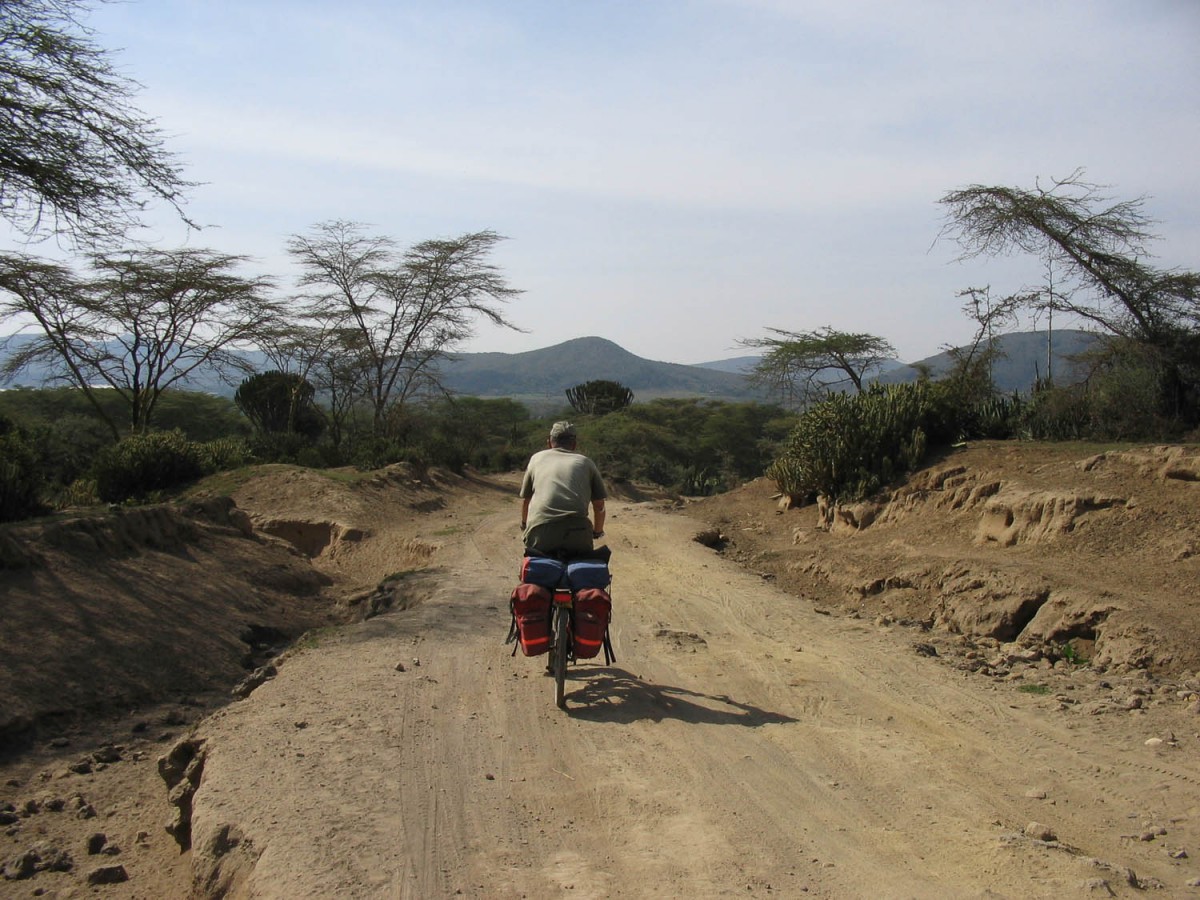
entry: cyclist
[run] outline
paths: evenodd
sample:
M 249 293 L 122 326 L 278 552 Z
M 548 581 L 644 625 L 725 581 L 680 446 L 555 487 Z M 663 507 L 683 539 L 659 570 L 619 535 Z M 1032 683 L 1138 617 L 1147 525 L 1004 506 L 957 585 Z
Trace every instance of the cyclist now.
M 521 525 L 527 550 L 547 555 L 561 551 L 584 554 L 593 550 L 593 541 L 604 535 L 606 489 L 598 469 L 591 459 L 577 451 L 577 432 L 572 422 L 560 421 L 553 424 L 545 450 L 535 453 L 528 462 L 519 493 L 521 500 Z M 589 505 L 592 511 L 592 520 L 588 516 Z

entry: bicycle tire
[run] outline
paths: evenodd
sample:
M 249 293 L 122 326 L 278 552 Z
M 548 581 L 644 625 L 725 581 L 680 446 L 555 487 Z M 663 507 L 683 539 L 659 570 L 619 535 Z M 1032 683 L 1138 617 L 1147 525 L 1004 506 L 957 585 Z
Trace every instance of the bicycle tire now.
M 552 665 L 555 685 L 555 701 L 558 708 L 566 710 L 565 691 L 565 678 L 569 643 L 570 639 L 568 629 L 569 611 L 566 607 L 556 606 L 554 613 L 554 644 Z

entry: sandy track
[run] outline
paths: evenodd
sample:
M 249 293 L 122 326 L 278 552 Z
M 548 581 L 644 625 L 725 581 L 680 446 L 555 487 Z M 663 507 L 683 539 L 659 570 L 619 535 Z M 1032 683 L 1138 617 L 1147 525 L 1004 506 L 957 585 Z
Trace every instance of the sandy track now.
M 696 524 L 647 504 L 612 504 L 616 666 L 580 665 L 568 674 L 569 715 L 555 709 L 541 659 L 512 658 L 502 643 L 519 548 L 512 500 L 495 496 L 456 519 L 458 527 L 411 589 L 416 606 L 322 635 L 284 662 L 278 677 L 201 726 L 208 752 L 193 821 L 195 872 L 204 890 L 254 897 L 642 897 L 646 896 L 1021 897 L 1141 895 L 1132 881 L 1186 895 L 1198 866 L 1167 851 L 1187 846 L 1200 859 L 1200 763 L 1195 754 L 1143 743 L 1162 723 L 1149 721 L 1137 740 L 1099 718 L 1061 718 L 1051 698 L 1018 693 L 1014 686 L 980 682 L 913 651 L 916 634 L 824 615 L 690 540 Z M 1028 822 L 1045 823 L 1058 839 L 1047 843 L 1021 834 Z M 1166 830 L 1154 840 L 1137 839 L 1155 825 Z

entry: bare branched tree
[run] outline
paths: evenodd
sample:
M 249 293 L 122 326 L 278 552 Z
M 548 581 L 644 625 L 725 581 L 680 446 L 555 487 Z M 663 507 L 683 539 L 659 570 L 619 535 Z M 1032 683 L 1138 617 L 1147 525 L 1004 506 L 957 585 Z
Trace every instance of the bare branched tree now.
M 947 212 L 941 235 L 955 240 L 962 249 L 962 258 L 1023 253 L 1042 257 L 1056 279 L 1049 297 L 1051 308 L 1092 324 L 1109 337 L 1108 346 L 1116 353 L 1124 353 L 1120 345 L 1132 343 L 1141 346 L 1140 358 L 1151 359 L 1159 374 L 1164 413 L 1189 419 L 1200 414 L 1200 272 L 1158 269 L 1146 263 L 1153 222 L 1144 211 L 1145 197 L 1117 202 L 1105 194 L 1106 188 L 1086 181 L 1081 169 L 1029 191 L 1013 187 L 973 185 L 949 192 L 940 200 Z M 1036 310 L 1047 302 L 1045 291 L 1028 295 L 1028 305 Z
M 392 240 L 366 234 L 362 224 L 343 221 L 333 221 L 317 225 L 310 234 L 293 236 L 287 249 L 303 268 L 302 285 L 312 291 L 308 313 L 358 337 L 353 343 L 364 375 L 363 390 L 371 405 L 376 433 L 385 432 L 390 411 L 421 391 L 442 389 L 438 363 L 457 345 L 472 334 L 479 318 L 502 327 L 515 328 L 503 315 L 501 305 L 518 295 L 488 258 L 501 237 L 492 231 L 469 233 L 456 238 L 420 242 L 399 255 Z
M 238 347 L 257 342 L 259 335 L 281 312 L 266 296 L 269 279 L 240 277 L 234 271 L 245 258 L 196 249 L 172 251 L 141 250 L 91 256 L 92 273 L 81 277 L 65 267 L 20 254 L 0 254 L 0 317 L 21 316 L 33 321 L 34 340 L 25 343 L 6 360 L 2 373 L 9 378 L 36 362 L 50 367 L 60 379 L 83 391 L 118 438 L 122 429 L 106 414 L 95 397 L 97 388 L 111 388 L 126 404 L 129 430 L 141 432 L 151 424 L 155 408 L 164 391 L 183 382 L 200 367 L 228 374 L 253 370 Z
M 139 86 L 116 72 L 107 51 L 94 45 L 92 32 L 81 21 L 89 6 L 84 0 L 3 0 L 0 4 L 0 215 L 32 240 L 58 234 L 88 245 L 114 242 L 136 223 L 148 197 L 163 200 L 182 215 L 183 195 L 193 184 L 184 180 L 174 156 L 166 151 L 156 123 L 134 109 L 131 100 Z
M 1039 184 L 1031 191 L 1011 187 L 973 185 L 947 193 L 940 201 L 948 213 L 941 235 L 954 239 L 963 250 L 962 258 L 1023 253 L 1044 257 L 1070 280 L 1074 290 L 1062 289 L 1055 296 L 1056 306 L 1115 335 L 1153 342 L 1181 326 L 1200 326 L 1199 275 L 1193 272 L 1159 271 L 1144 263 L 1153 222 L 1144 211 L 1145 197 L 1116 202 L 1104 194 L 1105 187 L 1085 181 L 1081 169 L 1064 179 L 1053 179 L 1049 188 Z

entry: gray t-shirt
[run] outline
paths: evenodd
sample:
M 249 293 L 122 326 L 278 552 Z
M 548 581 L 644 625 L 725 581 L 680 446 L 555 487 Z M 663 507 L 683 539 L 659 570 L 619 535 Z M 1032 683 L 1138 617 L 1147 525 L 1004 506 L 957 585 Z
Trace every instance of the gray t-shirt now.
M 519 493 L 520 498 L 530 498 L 527 526 L 531 529 L 539 524 L 565 518 L 587 518 L 589 505 L 594 500 L 606 500 L 607 492 L 598 469 L 591 459 L 577 452 L 555 447 L 538 452 L 532 456 L 526 469 Z

